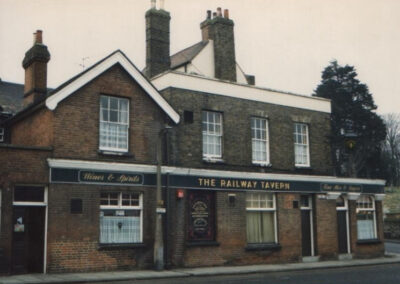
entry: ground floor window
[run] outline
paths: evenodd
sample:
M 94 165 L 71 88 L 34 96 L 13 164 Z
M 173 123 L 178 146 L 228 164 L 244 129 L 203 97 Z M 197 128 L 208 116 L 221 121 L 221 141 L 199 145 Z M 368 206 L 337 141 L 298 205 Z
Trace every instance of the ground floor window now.
M 142 243 L 142 194 L 138 193 L 101 193 L 100 200 L 100 243 L 106 244 L 119 243 Z
M 376 219 L 375 204 L 373 196 L 361 195 L 357 201 L 357 207 L 356 211 L 357 215 L 357 232 L 358 240 L 377 239 L 376 224 Z
M 247 212 L 246 215 L 247 223 L 246 221 L 247 241 L 249 243 L 277 243 L 276 220 L 276 199 L 275 194 L 269 193 L 247 193 L 246 198 L 246 208 Z

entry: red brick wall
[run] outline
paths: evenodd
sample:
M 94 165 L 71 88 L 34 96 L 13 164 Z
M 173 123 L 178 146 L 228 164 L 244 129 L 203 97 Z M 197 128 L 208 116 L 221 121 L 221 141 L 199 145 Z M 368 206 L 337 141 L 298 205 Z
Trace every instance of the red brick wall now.
M 154 220 L 155 192 L 154 188 L 114 186 L 51 184 L 49 192 L 48 241 L 48 270 L 53 273 L 60 272 L 94 271 L 111 270 L 119 270 L 149 267 L 152 262 L 153 230 Z M 146 247 L 128 248 L 124 247 L 104 248 L 99 248 L 99 227 L 100 205 L 100 192 L 143 192 L 143 241 Z M 70 199 L 77 198 L 82 199 L 83 203 L 83 214 L 70 214 Z
M 297 208 L 293 208 L 293 200 L 299 200 L 299 194 L 277 194 L 278 241 L 281 245 L 281 249 L 275 250 L 266 250 L 250 251 L 246 250 L 247 243 L 246 238 L 246 194 L 242 192 L 236 192 L 236 202 L 234 206 L 229 205 L 228 198 L 228 192 L 216 192 L 216 227 L 217 233 L 215 237 L 220 246 L 211 246 L 185 247 L 183 256 L 184 260 L 184 266 L 188 267 L 203 266 L 226 265 L 237 265 L 269 263 L 278 263 L 299 261 L 301 254 L 301 225 L 300 210 Z M 187 216 L 187 211 L 180 216 Z
M 55 135 L 54 144 L 55 149 L 54 153 L 55 157 L 64 157 L 80 159 L 85 159 L 120 160 L 141 163 L 155 163 L 155 144 L 157 140 L 159 129 L 163 124 L 165 117 L 164 113 L 156 104 L 130 76 L 118 65 L 116 65 L 63 101 L 58 106 L 55 111 L 54 131 Z M 130 99 L 130 110 L 129 152 L 134 155 L 134 158 L 121 157 L 111 156 L 113 157 L 98 155 L 99 145 L 99 106 L 101 94 L 122 97 Z
M 51 146 L 53 143 L 53 113 L 45 107 L 34 113 L 13 125 L 11 131 L 11 140 L 12 144 L 20 145 L 37 146 Z
M 2 192 L 1 217 L 0 247 L 4 250 L 5 256 L 9 263 L 11 263 L 12 226 L 12 216 L 13 208 L 12 204 L 13 200 L 13 189 L 15 185 L 34 184 L 44 185 L 48 183 L 48 169 L 46 159 L 51 155 L 51 151 L 20 149 L 0 146 L 0 188 Z
M 316 218 L 314 218 L 316 223 L 314 227 L 316 230 L 316 242 L 317 254 L 323 259 L 328 259 L 335 258 L 338 253 L 338 244 L 337 221 L 336 200 L 331 200 L 321 199 L 315 198 L 315 210 Z

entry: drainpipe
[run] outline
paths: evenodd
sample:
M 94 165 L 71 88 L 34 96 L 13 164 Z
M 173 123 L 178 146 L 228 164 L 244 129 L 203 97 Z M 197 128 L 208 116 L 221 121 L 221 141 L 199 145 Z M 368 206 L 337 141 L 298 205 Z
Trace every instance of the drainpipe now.
M 164 269 L 164 246 L 163 233 L 162 218 L 166 211 L 162 194 L 161 165 L 162 167 L 162 139 L 165 132 L 172 127 L 167 126 L 160 130 L 158 135 L 157 144 L 156 154 L 157 160 L 157 181 L 156 198 L 157 202 L 156 211 L 155 234 L 154 243 L 154 260 L 155 270 L 160 271 Z

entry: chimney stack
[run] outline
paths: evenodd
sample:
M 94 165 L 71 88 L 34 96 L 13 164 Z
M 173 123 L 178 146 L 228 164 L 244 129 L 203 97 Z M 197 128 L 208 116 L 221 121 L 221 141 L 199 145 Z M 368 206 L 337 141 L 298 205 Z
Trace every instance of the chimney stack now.
M 33 46 L 26 52 L 23 60 L 22 65 L 25 70 L 24 100 L 23 103 L 25 107 L 45 97 L 47 93 L 47 64 L 50 59 L 50 54 L 48 50 L 46 45 L 43 44 L 42 34 L 42 30 L 37 30 L 34 34 L 34 39 Z
M 217 12 L 213 12 L 213 19 L 208 18 L 210 14 L 207 10 L 207 19 L 200 24 L 202 35 L 202 41 L 213 40 L 214 50 L 215 77 L 221 79 L 236 82 L 236 61 L 235 56 L 234 33 L 233 26 L 234 28 L 234 22 L 229 19 L 229 9 L 224 9 L 224 14 L 222 17 L 222 9 L 217 7 Z
M 160 2 L 160 10 L 156 9 L 155 0 L 151 0 L 151 9 L 147 11 L 145 16 L 146 20 L 146 66 L 144 72 L 147 77 L 151 78 L 169 69 L 170 69 L 170 20 L 171 18 L 169 12 L 164 10 L 164 4 Z

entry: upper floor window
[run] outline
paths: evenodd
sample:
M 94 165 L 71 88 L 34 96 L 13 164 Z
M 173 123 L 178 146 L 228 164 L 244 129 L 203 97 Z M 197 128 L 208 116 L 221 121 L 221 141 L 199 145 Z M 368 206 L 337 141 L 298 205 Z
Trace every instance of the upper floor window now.
M 113 243 L 142 243 L 142 237 L 142 194 L 138 193 L 125 193 L 117 192 L 115 193 L 101 193 L 100 198 L 100 243 L 106 244 Z
M 276 200 L 274 193 L 255 193 L 246 193 L 246 219 L 247 243 L 277 243 Z
M 252 145 L 252 162 L 255 164 L 269 164 L 269 154 L 268 124 L 267 119 L 259 118 L 251 118 Z
M 357 206 L 356 210 L 357 218 L 357 232 L 358 240 L 373 239 L 377 238 L 376 224 L 375 205 L 374 199 L 372 196 L 362 195 L 358 199 L 356 204 Z
M 4 128 L 1 128 L 0 126 L 0 142 L 4 142 L 5 133 Z
M 203 158 L 210 159 L 218 159 L 222 158 L 222 132 L 223 134 L 222 125 L 222 114 L 218 112 L 206 111 L 202 111 L 202 125 L 203 147 Z
M 309 143 L 308 126 L 307 124 L 299 123 L 295 123 L 294 126 L 294 144 L 295 150 L 294 148 L 295 160 L 295 166 L 310 166 L 309 149 Z
M 128 139 L 129 117 L 129 103 L 128 99 L 108 96 L 101 96 L 100 103 L 100 126 L 99 145 L 101 150 L 106 150 L 124 152 L 128 152 Z

